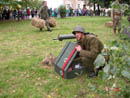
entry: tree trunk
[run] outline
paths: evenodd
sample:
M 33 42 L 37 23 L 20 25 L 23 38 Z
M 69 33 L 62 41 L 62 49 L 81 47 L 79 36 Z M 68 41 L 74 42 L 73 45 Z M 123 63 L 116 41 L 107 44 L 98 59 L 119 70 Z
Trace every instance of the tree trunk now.
M 99 9 L 100 5 L 98 3 L 98 16 L 100 16 L 100 7 Z
M 95 4 L 95 0 L 94 1 L 93 5 L 94 3 L 94 15 L 95 13 L 95 8 L 96 10 Z

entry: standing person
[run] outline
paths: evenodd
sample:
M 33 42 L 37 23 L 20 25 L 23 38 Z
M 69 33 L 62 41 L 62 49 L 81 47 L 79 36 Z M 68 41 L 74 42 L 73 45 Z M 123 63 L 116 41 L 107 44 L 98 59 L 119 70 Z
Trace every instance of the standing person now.
M 70 12 L 69 15 L 70 17 L 73 16 L 73 8 L 71 7 L 69 8 Z
M 30 19 L 30 13 L 31 15 L 30 9 L 28 6 L 27 11 L 27 18 Z
M 43 1 L 43 4 L 40 9 L 38 13 L 38 16 L 40 16 L 40 18 L 45 20 L 47 28 L 47 30 L 51 32 L 50 26 L 48 21 L 49 15 L 48 10 L 49 12 L 48 8 L 47 3 L 46 1 Z M 40 31 L 42 31 L 42 28 L 40 28 Z
M 94 64 L 93 64 L 98 55 L 99 54 L 100 54 L 103 48 L 104 47 L 102 43 L 96 36 L 96 35 L 89 34 L 85 35 L 85 30 L 84 28 L 80 26 L 76 26 L 73 31 L 72 33 L 76 36 L 77 44 L 76 49 L 79 53 L 78 57 L 75 59 L 74 60 L 72 63 L 72 67 L 75 65 L 80 64 L 80 66 L 87 66 L 87 70 L 89 74 L 88 78 L 89 77 L 90 78 L 94 76 L 96 76 L 96 74 L 94 70 Z
M 121 27 L 121 23 L 122 13 L 120 7 L 119 1 L 117 0 L 114 2 L 114 7 L 112 13 L 113 29 L 114 34 L 117 34 L 116 30 L 117 30 L 118 27 L 118 33 L 120 33 Z
M 92 18 L 93 14 L 94 14 L 92 9 L 90 9 L 90 15 Z
M 35 14 L 34 7 L 31 11 L 31 14 L 32 18 L 33 18 Z
M 2 20 L 2 9 L 0 7 L 0 20 Z
M 57 18 L 58 14 L 58 9 L 56 7 L 56 11 L 55 9 L 56 12 L 55 15 Z
M 82 11 L 84 17 L 85 15 L 86 17 L 86 5 L 83 5 L 83 10 L 82 8 L 83 13 Z

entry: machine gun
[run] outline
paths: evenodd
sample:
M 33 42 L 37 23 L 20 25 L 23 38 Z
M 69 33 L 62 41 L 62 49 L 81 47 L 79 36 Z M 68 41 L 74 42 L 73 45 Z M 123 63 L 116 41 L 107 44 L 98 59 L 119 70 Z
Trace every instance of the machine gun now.
M 58 37 L 53 39 L 53 40 L 57 40 L 61 41 L 67 39 L 75 39 L 76 38 L 74 34 L 65 34 L 63 35 L 58 35 Z M 89 34 L 97 36 L 98 35 L 96 35 L 92 33 L 86 32 L 83 34 L 88 35 Z

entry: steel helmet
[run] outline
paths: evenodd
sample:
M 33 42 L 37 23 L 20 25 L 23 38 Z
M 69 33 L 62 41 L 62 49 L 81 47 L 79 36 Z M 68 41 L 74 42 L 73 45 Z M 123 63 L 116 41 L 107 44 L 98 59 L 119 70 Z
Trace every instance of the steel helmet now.
M 85 29 L 84 28 L 80 26 L 76 26 L 73 31 L 72 33 L 75 34 L 75 32 L 78 32 L 85 33 Z

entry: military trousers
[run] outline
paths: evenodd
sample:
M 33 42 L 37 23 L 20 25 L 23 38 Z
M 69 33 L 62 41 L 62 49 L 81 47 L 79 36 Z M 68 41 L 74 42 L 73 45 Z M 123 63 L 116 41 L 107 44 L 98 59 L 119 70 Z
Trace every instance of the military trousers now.
M 87 73 L 95 72 L 94 71 L 94 69 L 93 60 L 89 59 L 85 57 L 79 57 L 75 58 L 72 62 L 71 65 L 72 69 L 75 65 L 80 64 L 80 66 L 84 66 L 87 67 Z
M 48 30 L 50 30 L 50 27 L 48 19 L 43 19 L 45 20 L 45 24 Z
M 121 20 L 119 19 L 115 19 L 113 24 L 113 28 L 115 31 L 118 27 L 118 30 L 121 30 Z

